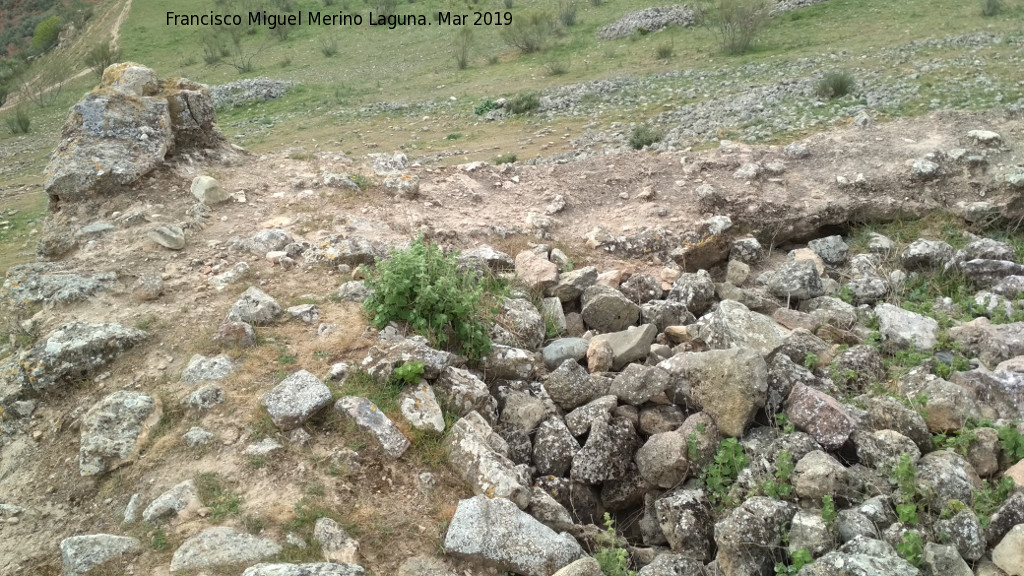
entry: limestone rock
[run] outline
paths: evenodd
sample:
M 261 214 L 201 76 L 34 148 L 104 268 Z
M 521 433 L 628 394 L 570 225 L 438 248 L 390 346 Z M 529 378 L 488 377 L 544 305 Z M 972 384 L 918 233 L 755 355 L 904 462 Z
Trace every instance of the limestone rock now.
M 614 371 L 621 370 L 631 363 L 645 359 L 649 353 L 652 344 L 657 335 L 657 328 L 652 324 L 647 324 L 637 327 L 633 326 L 621 331 L 597 335 L 591 339 L 588 351 L 588 359 L 590 355 L 590 351 L 607 343 L 611 351 L 611 362 L 610 369 Z M 592 367 L 591 372 L 606 370 L 594 370 Z
M 546 475 L 563 476 L 569 471 L 575 454 L 582 448 L 570 432 L 563 420 L 557 416 L 550 416 L 538 426 L 533 444 L 533 461 L 539 475 Z
M 196 199 L 205 204 L 209 205 L 224 202 L 231 198 L 231 194 L 222 188 L 220 184 L 215 178 L 205 175 L 195 176 L 191 184 L 190 192 Z
M 197 487 L 192 480 L 187 480 L 174 486 L 154 499 L 144 511 L 142 517 L 145 522 L 154 522 L 175 516 L 187 508 L 201 506 L 199 499 Z
M 65 576 L 77 576 L 85 574 L 94 568 L 121 556 L 142 553 L 141 543 L 135 538 L 105 534 L 93 534 L 66 538 L 60 542 L 61 557 Z
M 267 324 L 271 323 L 282 313 L 282 309 L 276 300 L 261 290 L 255 287 L 249 287 L 242 295 L 239 300 L 234 303 L 228 313 L 227 322 L 243 322 L 255 325 Z
M 191 358 L 188 363 L 181 376 L 181 380 L 188 384 L 196 384 L 200 382 L 220 380 L 228 376 L 236 368 L 228 356 L 222 354 L 214 357 L 206 357 L 195 353 Z
M 785 403 L 785 410 L 794 426 L 806 432 L 826 450 L 831 451 L 839 449 L 846 441 L 855 428 L 855 423 L 841 404 L 829 395 L 804 385 L 798 384 L 793 387 Z
M 581 313 L 584 321 L 587 326 L 600 332 L 616 332 L 624 330 L 628 327 L 636 324 L 640 315 L 640 309 L 638 305 L 630 301 L 620 292 L 616 289 L 600 285 L 595 285 L 586 289 L 582 296 L 582 308 Z
M 655 505 L 657 517 L 661 530 L 673 552 L 679 553 L 689 558 L 706 562 L 710 559 L 714 537 L 713 510 L 704 490 L 676 490 L 657 500 Z
M 937 341 L 939 327 L 937 322 L 933 319 L 886 303 L 881 303 L 874 308 L 883 340 L 883 346 L 893 352 L 912 348 L 919 352 L 930 352 L 934 347 Z
M 522 251 L 515 257 L 515 268 L 517 277 L 529 290 L 542 293 L 558 284 L 558 272 L 557 265 L 549 261 L 544 257 L 531 251 Z
M 992 559 L 995 564 L 1009 575 L 1019 575 L 1024 574 L 1024 524 L 1018 524 L 1005 535 L 992 551 Z
M 154 228 L 148 232 L 148 236 L 151 240 L 164 247 L 173 250 L 180 250 L 184 248 L 186 244 L 186 240 L 183 229 L 174 225 L 165 225 Z
M 341 526 L 332 519 L 324 517 L 316 520 L 313 531 L 313 537 L 320 545 L 325 561 L 343 564 L 355 564 L 358 552 L 358 542 L 349 536 Z
M 249 567 L 243 572 L 241 576 L 363 576 L 367 573 L 362 567 L 356 564 L 341 564 L 330 562 L 320 563 L 290 564 L 280 563 L 262 563 Z
M 669 391 L 670 398 L 674 397 L 677 404 L 683 401 L 700 409 L 713 418 L 722 434 L 733 437 L 740 437 L 759 409 L 765 406 L 768 391 L 767 366 L 760 354 L 751 348 L 735 348 L 726 350 L 717 350 L 673 356 L 657 365 L 675 377 L 673 386 Z
M 806 300 L 824 295 L 825 292 L 818 271 L 813 262 L 806 260 L 793 260 L 785 263 L 770 277 L 768 284 L 768 288 L 771 294 L 785 301 L 791 300 L 796 301 Z
M 52 332 L 24 358 L 19 363 L 19 375 L 23 386 L 39 390 L 48 388 L 68 380 L 85 376 L 113 361 L 118 355 L 140 343 L 146 336 L 145 332 L 113 323 L 72 322 L 61 326 Z
M 147 394 L 122 390 L 109 395 L 92 406 L 83 417 L 81 427 L 81 444 L 79 452 L 79 468 L 82 476 L 96 475 L 112 470 L 131 459 L 137 451 L 144 432 L 154 425 L 160 419 L 160 412 L 154 399 Z
M 504 498 L 489 499 L 485 496 L 478 496 L 460 501 L 445 538 L 444 545 L 446 553 L 478 560 L 498 569 L 511 571 L 527 576 L 548 576 L 584 555 L 578 543 L 566 533 L 558 534 L 517 508 L 515 504 Z
M 254 562 L 274 556 L 281 552 L 281 546 L 269 540 L 248 534 L 239 532 L 232 528 L 221 526 L 217 526 L 205 530 L 185 540 L 173 554 L 169 568 L 172 573 L 190 570 L 199 570 Z
M 767 316 L 753 312 L 741 303 L 731 300 L 722 300 L 717 310 L 702 317 L 688 328 L 687 332 L 697 340 L 704 342 L 711 349 L 721 349 L 743 347 L 752 348 L 765 357 L 782 345 L 787 332 Z
M 571 410 L 607 393 L 607 388 L 601 386 L 601 381 L 591 377 L 587 370 L 578 364 L 575 360 L 567 359 L 556 370 L 549 374 L 544 384 L 544 388 L 553 401 L 564 410 Z
M 332 400 L 332 395 L 330 389 L 314 375 L 307 371 L 301 370 L 287 377 L 262 397 L 260 403 L 265 407 L 271 419 L 278 428 L 285 431 L 297 428 L 316 413 L 330 404 Z
M 507 443 L 496 449 L 494 439 L 496 435 L 491 427 L 475 411 L 457 421 L 452 428 L 448 440 L 450 448 L 449 459 L 452 466 L 475 493 L 494 498 L 507 498 L 521 508 L 526 508 L 531 500 L 530 489 L 521 483 L 513 462 L 509 460 Z
M 371 434 L 378 443 L 386 456 L 391 459 L 397 459 L 409 448 L 410 442 L 391 421 L 372 401 L 361 397 L 347 396 L 338 400 L 335 405 L 335 409 L 344 416 L 353 420 L 359 428 Z
M 590 342 L 581 338 L 560 338 L 549 343 L 542 351 L 545 367 L 549 370 L 554 370 L 559 366 L 567 359 L 579 361 L 586 357 Z
M 589 436 L 583 448 L 575 454 L 570 472 L 570 478 L 588 484 L 599 484 L 604 481 L 620 479 L 625 475 L 637 446 L 639 440 L 631 423 L 625 419 L 617 418 L 607 422 L 598 419 L 592 423 Z
M 432 387 L 423 380 L 417 386 L 407 389 L 399 399 L 399 407 L 402 414 L 412 427 L 418 430 L 434 432 L 439 434 L 444 432 L 446 424 L 444 419 L 444 415 L 438 403 Z

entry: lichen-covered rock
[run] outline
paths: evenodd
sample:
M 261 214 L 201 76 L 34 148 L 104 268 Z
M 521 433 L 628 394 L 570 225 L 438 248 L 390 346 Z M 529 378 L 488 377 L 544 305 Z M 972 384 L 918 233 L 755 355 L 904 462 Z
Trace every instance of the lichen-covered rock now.
M 483 245 L 478 247 L 463 251 L 459 253 L 459 259 L 460 265 L 469 268 L 475 269 L 480 272 L 490 271 L 496 273 L 512 271 L 515 265 L 513 259 L 507 254 L 495 249 L 488 245 Z
M 851 437 L 861 464 L 873 469 L 882 474 L 889 474 L 900 460 L 901 455 L 905 454 L 909 456 L 911 463 L 916 463 L 922 454 L 913 440 L 894 430 L 883 429 L 871 432 L 865 431 L 855 431 Z
M 705 270 L 699 270 L 695 273 L 684 273 L 675 281 L 672 288 L 665 299 L 671 302 L 678 302 L 684 305 L 689 312 L 695 316 L 700 316 L 710 307 L 714 300 L 715 292 L 715 285 L 709 273 Z
M 117 323 L 72 322 L 61 326 L 49 334 L 43 343 L 39 344 L 19 360 L 19 375 L 22 386 L 39 390 L 85 376 L 110 363 L 121 353 L 135 346 L 146 337 L 146 333 L 140 330 L 125 327 Z
M 607 393 L 607 389 L 599 379 L 594 378 L 576 361 L 569 359 L 563 362 L 557 369 L 550 374 L 544 384 L 544 388 L 553 401 L 565 410 L 571 410 Z
M 557 416 L 550 416 L 539 425 L 535 435 L 533 446 L 533 461 L 539 475 L 545 475 L 564 476 L 570 469 L 574 456 L 582 447 L 569 431 L 562 419 Z
M 711 552 L 713 547 L 715 532 L 713 520 L 713 510 L 705 492 L 699 490 L 680 490 L 674 491 L 658 499 L 655 504 L 657 518 L 662 532 L 672 550 L 686 557 L 706 562 L 711 559 Z
M 281 552 L 281 546 L 267 539 L 240 532 L 227 526 L 216 526 L 205 530 L 185 540 L 173 554 L 169 569 L 172 573 L 190 570 L 198 570 L 256 562 L 273 556 Z
M 624 370 L 615 377 L 608 391 L 609 394 L 617 396 L 620 401 L 636 406 L 640 406 L 649 400 L 665 391 L 671 383 L 669 375 L 663 370 L 656 367 L 637 364 L 629 364 Z
M 785 301 L 797 301 L 806 300 L 824 295 L 825 291 L 817 269 L 812 261 L 803 259 L 787 261 L 772 275 L 768 282 L 768 289 L 771 294 Z
M 320 545 L 323 556 L 326 561 L 342 564 L 354 564 L 357 558 L 358 550 L 358 542 L 350 536 L 337 522 L 330 518 L 323 517 L 314 522 L 313 537 Z
M 527 350 L 500 345 L 493 345 L 490 353 L 484 357 L 482 363 L 489 376 L 498 379 L 521 380 L 527 380 L 532 377 L 540 363 L 536 354 Z M 424 377 L 430 377 L 425 372 Z
M 566 303 L 573 302 L 580 298 L 586 289 L 596 284 L 598 276 L 597 268 L 593 266 L 589 266 L 560 275 L 556 284 L 546 290 L 546 294 L 553 297 L 557 297 L 561 302 Z
M 410 447 L 410 442 L 382 411 L 371 401 L 361 397 L 347 396 L 338 400 L 334 407 L 338 412 L 354 421 L 359 428 L 371 434 L 376 440 L 387 457 L 393 459 L 399 458 Z
M 478 413 L 491 423 L 497 418 L 497 404 L 485 383 L 469 371 L 449 366 L 443 371 L 435 382 L 434 389 L 439 403 L 443 408 L 460 417 L 474 411 Z
M 785 402 L 784 408 L 794 426 L 806 432 L 826 450 L 831 451 L 836 450 L 846 442 L 855 427 L 855 422 L 839 402 L 827 394 L 801 384 L 795 384 Z
M 626 473 L 639 441 L 632 424 L 627 419 L 615 418 L 608 422 L 597 420 L 592 423 L 589 436 L 583 448 L 575 454 L 570 471 L 570 478 L 588 484 L 597 484 L 609 480 L 621 479 Z
M 871 397 L 866 400 L 868 405 L 867 412 L 864 423 L 870 430 L 894 430 L 914 441 L 922 453 L 926 453 L 932 450 L 932 437 L 922 416 L 917 412 L 907 407 L 894 398 L 887 396 L 882 397 Z
M 565 360 L 570 359 L 579 361 L 586 357 L 590 342 L 581 338 L 561 338 L 550 342 L 542 351 L 545 367 L 549 370 L 553 370 L 560 366 Z
M 974 512 L 968 508 L 957 513 L 951 518 L 938 520 L 935 525 L 935 532 L 938 537 L 947 539 L 950 544 L 955 547 L 960 556 L 971 562 L 976 562 L 984 556 L 986 549 L 986 541 L 984 532 L 978 519 Z
M 332 397 L 330 389 L 314 375 L 307 371 L 301 370 L 288 376 L 261 398 L 260 402 L 267 410 L 268 415 L 277 427 L 285 431 L 294 429 L 302 425 L 308 419 L 331 403 Z
M 601 420 L 606 422 L 610 420 L 612 411 L 616 409 L 618 403 L 615 396 L 608 395 L 599 397 L 567 414 L 565 418 L 565 422 L 568 429 L 573 436 L 581 436 L 587 433 L 594 421 Z
M 835 545 L 835 536 L 822 517 L 821 511 L 813 509 L 798 510 L 791 523 L 788 549 L 791 555 L 802 549 L 806 549 L 814 557 L 818 557 L 831 550 Z
M 40 303 L 44 302 L 69 303 L 84 300 L 97 293 L 111 290 L 116 283 L 117 275 L 113 272 L 105 272 L 93 274 L 77 274 L 70 271 L 68 267 L 60 263 L 42 262 L 33 262 L 12 266 L 8 270 L 0 292 L 0 297 L 16 303 Z
M 999 363 L 1024 354 L 1024 321 L 998 325 L 992 324 L 987 318 L 981 317 L 948 330 L 953 341 L 963 346 L 965 352 L 977 356 L 986 366 L 993 368 Z
M 529 505 L 531 497 L 529 488 L 521 483 L 520 478 L 515 469 L 515 465 L 508 457 L 507 443 L 496 448 L 492 440 L 496 435 L 491 427 L 475 411 L 457 421 L 452 428 L 448 440 L 450 448 L 449 459 L 453 467 L 476 494 L 480 494 L 490 498 L 507 498 L 521 508 L 525 509 Z
M 226 377 L 233 371 L 235 367 L 228 356 L 222 354 L 214 357 L 206 357 L 195 353 L 191 358 L 182 373 L 181 380 L 188 384 L 196 384 L 200 382 L 221 380 Z
M 744 304 L 731 300 L 723 300 L 716 311 L 707 314 L 688 327 L 688 334 L 692 334 L 694 339 L 704 342 L 709 348 L 718 349 L 745 347 L 754 349 L 763 356 L 770 354 L 783 344 L 787 331 L 769 317 L 749 310 Z
M 443 412 L 436 398 L 433 388 L 422 379 L 417 386 L 410 388 L 403 392 L 399 400 L 399 407 L 403 416 L 414 429 L 425 431 L 430 431 L 436 433 L 443 433 L 446 425 Z
M 936 345 L 939 328 L 937 321 L 931 318 L 882 302 L 875 307 L 875 312 L 879 325 L 879 330 L 883 339 L 882 346 L 893 353 L 912 348 L 919 352 L 930 352 Z
M 255 325 L 270 324 L 282 313 L 282 309 L 276 300 L 261 290 L 255 287 L 249 287 L 232 306 L 228 313 L 226 320 L 230 322 L 243 322 Z
M 808 242 L 807 247 L 820 257 L 826 264 L 834 266 L 842 264 L 846 259 L 849 253 L 849 247 L 843 240 L 841 236 L 834 235 L 823 238 L 812 240 Z
M 585 324 L 589 327 L 602 333 L 622 331 L 638 322 L 640 314 L 640 309 L 638 305 L 632 302 L 616 289 L 599 284 L 587 288 L 582 295 L 582 306 L 581 313 Z
M 88 476 L 101 474 L 115 468 L 128 461 L 136 454 L 145 432 L 159 421 L 160 413 L 156 401 L 149 395 L 139 392 L 121 390 L 106 397 L 91 407 L 82 418 L 81 431 L 81 444 L 79 452 L 79 464 L 81 476 Z
M 969 506 L 973 503 L 974 490 L 981 486 L 981 481 L 971 465 L 960 455 L 948 450 L 939 450 L 923 455 L 917 464 L 916 486 L 920 493 L 924 495 L 931 506 L 938 506 L 940 510 L 950 500 L 958 500 Z
M 1024 574 L 1024 524 L 1019 524 L 1010 530 L 1000 541 L 995 547 L 992 552 L 992 560 L 998 567 L 1010 575 L 1015 575 Z
M 317 242 L 302 253 L 303 260 L 310 265 L 324 265 L 334 267 L 341 265 L 356 267 L 360 265 L 372 265 L 376 259 L 383 259 L 389 256 L 385 245 L 381 242 L 358 236 L 343 237 L 332 235 Z
M 548 576 L 584 555 L 578 543 L 566 533 L 557 533 L 519 509 L 513 502 L 501 497 L 490 498 L 479 495 L 473 498 L 460 501 L 445 537 L 444 544 L 446 553 L 481 561 L 499 570 L 507 570 L 527 576 Z
M 921 270 L 941 267 L 953 257 L 954 251 L 950 245 L 942 241 L 934 241 L 918 239 L 905 248 L 900 255 L 901 263 L 906 270 Z
M 768 388 L 766 363 L 758 352 L 750 348 L 734 348 L 730 349 L 678 355 L 657 364 L 674 377 L 673 385 L 669 390 L 669 396 L 677 403 L 685 403 L 703 411 L 713 419 L 724 436 L 740 437 L 759 409 L 765 406 Z
M 732 575 L 753 576 L 761 574 L 770 574 L 774 561 L 772 551 L 780 545 L 786 527 L 798 509 L 793 504 L 764 497 L 751 497 L 736 508 L 725 518 L 714 525 L 715 541 L 718 547 L 717 563 L 726 574 Z
M 142 552 L 141 542 L 134 538 L 107 534 L 93 534 L 66 538 L 60 542 L 61 557 L 65 576 L 77 576 L 85 574 L 94 568 L 119 557 L 131 554 L 138 554 Z
M 545 322 L 539 311 L 533 305 L 530 301 L 522 298 L 505 298 L 503 305 L 503 309 L 491 330 L 492 340 L 497 343 L 536 351 L 543 344 L 545 337 Z

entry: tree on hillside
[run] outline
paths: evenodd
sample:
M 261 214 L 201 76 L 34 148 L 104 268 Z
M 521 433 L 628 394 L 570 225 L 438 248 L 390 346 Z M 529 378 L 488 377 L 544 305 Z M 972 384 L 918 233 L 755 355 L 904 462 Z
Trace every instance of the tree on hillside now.
M 57 16 L 53 16 L 37 24 L 34 32 L 31 44 L 31 48 L 33 52 L 38 53 L 44 52 L 56 44 L 61 30 L 63 26 L 63 22 L 61 18 Z

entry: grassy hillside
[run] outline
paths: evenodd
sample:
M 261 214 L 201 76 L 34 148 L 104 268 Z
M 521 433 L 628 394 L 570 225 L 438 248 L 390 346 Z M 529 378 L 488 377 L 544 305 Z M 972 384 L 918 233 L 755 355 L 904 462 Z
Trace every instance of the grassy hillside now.
M 473 26 L 467 69 L 458 69 L 453 51 L 460 27 L 295 27 L 282 34 L 262 29 L 240 36 L 241 53 L 250 70 L 231 57 L 209 64 L 203 49 L 211 44 L 212 29 L 167 27 L 163 4 L 136 0 L 121 30 L 121 57 L 151 66 L 162 76 L 184 76 L 214 85 L 245 77 L 266 76 L 302 83 L 280 100 L 220 112 L 221 128 L 238 143 L 259 151 L 283 147 L 318 147 L 360 154 L 370 150 L 404 147 L 415 155 L 456 155 L 453 161 L 492 159 L 500 153 L 516 153 L 520 159 L 567 150 L 586 127 L 600 129 L 654 120 L 673 130 L 687 122 L 670 111 L 748 94 L 751 88 L 813 79 L 838 68 L 851 70 L 859 85 L 855 95 L 823 104 L 801 95 L 784 94 L 766 105 L 783 107 L 794 120 L 781 126 L 739 113 L 719 119 L 719 136 L 737 137 L 731 131 L 763 122 L 758 138 L 792 138 L 828 125 L 852 106 L 866 104 L 881 115 L 917 115 L 936 107 L 982 108 L 1014 101 L 1024 95 L 1020 80 L 1023 9 L 1010 2 L 999 16 L 982 17 L 979 2 L 956 0 L 831 0 L 775 17 L 751 52 L 736 57 L 722 54 L 712 25 L 674 29 L 612 41 L 598 41 L 594 31 L 633 10 L 659 4 L 640 0 L 578 1 L 575 26 L 563 27 L 548 49 L 525 55 L 504 43 L 499 26 Z M 65 108 L 96 80 L 87 75 L 75 81 L 48 107 L 26 106 L 33 124 L 29 135 L 11 136 L 3 122 L 12 114 L 10 105 L 0 112 L 0 147 L 9 158 L 16 149 L 19 161 L 0 170 L 0 181 L 37 184 Z M 550 94 L 559 87 L 601 79 L 625 79 L 612 92 L 593 91 L 570 110 L 538 116 L 525 115 L 500 122 L 483 122 L 473 109 L 485 100 L 531 91 Z M 106 40 L 125 0 L 100 1 L 81 41 L 68 52 L 46 56 L 25 74 L 36 79 L 83 69 L 82 58 L 90 47 Z M 398 5 L 398 13 L 435 15 L 437 11 L 505 10 L 503 1 L 420 0 Z M 292 0 L 290 9 L 368 14 L 376 3 L 363 0 Z M 514 0 L 513 17 L 520 20 L 535 11 L 557 12 L 557 2 Z M 180 0 L 173 9 L 179 13 L 209 11 L 207 0 Z M 239 0 L 219 3 L 218 11 L 246 11 Z M 700 8 L 713 14 L 714 2 L 701 0 Z

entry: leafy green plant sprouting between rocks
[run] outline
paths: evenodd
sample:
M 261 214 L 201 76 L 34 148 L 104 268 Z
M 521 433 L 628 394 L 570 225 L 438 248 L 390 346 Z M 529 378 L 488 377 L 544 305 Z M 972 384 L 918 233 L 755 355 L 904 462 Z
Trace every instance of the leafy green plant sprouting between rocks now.
M 916 567 L 921 565 L 922 561 L 923 546 L 923 542 L 919 533 L 913 529 L 905 533 L 902 540 L 897 546 L 897 552 L 908 562 Z
M 735 481 L 740 471 L 747 466 L 749 462 L 738 440 L 734 438 L 727 438 L 721 442 L 713 461 L 704 471 L 702 478 L 708 489 L 709 497 L 712 503 L 718 506 L 727 506 L 735 503 L 729 496 L 729 489 Z
M 791 563 L 788 565 L 782 562 L 775 563 L 774 570 L 776 576 L 796 576 L 804 566 L 813 562 L 813 558 L 809 551 L 805 548 L 801 548 L 790 555 Z
M 794 468 L 792 456 L 788 450 L 783 449 L 778 454 L 775 465 L 776 469 L 774 476 L 774 480 L 768 480 L 763 485 L 763 490 L 766 496 L 778 499 L 783 499 L 787 498 L 792 494 L 793 488 L 790 482 Z
M 413 330 L 427 337 L 434 346 L 450 347 L 465 355 L 472 361 L 477 361 L 489 352 L 491 347 L 487 324 L 484 320 L 486 287 L 477 274 L 460 270 L 456 254 L 445 254 L 437 245 L 426 242 L 421 236 L 405 250 L 394 250 L 390 259 L 378 261 L 376 276 L 367 282 L 375 293 L 364 303 L 374 325 L 381 328 L 393 321 L 405 323 Z
M 899 492 L 896 496 L 896 509 L 898 520 L 902 523 L 910 525 L 916 525 L 918 521 L 917 512 L 917 501 L 918 494 L 916 484 L 917 471 L 908 454 L 902 454 L 897 464 L 894 468 L 892 479 L 898 486 Z
M 636 574 L 629 569 L 629 558 L 627 550 L 618 546 L 614 520 L 606 511 L 604 518 L 605 532 L 599 535 L 598 542 L 598 549 L 593 556 L 601 568 L 603 576 L 632 576 Z

